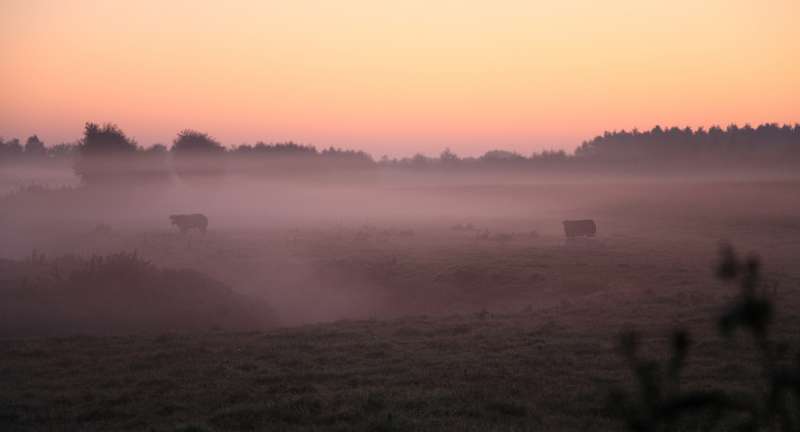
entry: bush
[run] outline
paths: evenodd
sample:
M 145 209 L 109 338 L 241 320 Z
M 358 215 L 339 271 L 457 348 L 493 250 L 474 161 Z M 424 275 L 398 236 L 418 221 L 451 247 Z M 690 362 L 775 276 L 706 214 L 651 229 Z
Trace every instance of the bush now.
M 174 141 L 171 149 L 175 171 L 181 178 L 188 179 L 209 176 L 217 176 L 224 173 L 224 164 L 225 148 L 217 141 L 206 133 L 187 129 L 180 132 Z
M 621 340 L 621 351 L 634 373 L 639 391 L 634 394 L 618 389 L 612 393 L 612 405 L 617 414 L 625 421 L 630 430 L 645 431 L 679 429 L 687 427 L 687 422 L 694 423 L 695 430 L 710 430 L 716 428 L 727 430 L 771 430 L 800 431 L 800 354 L 790 359 L 788 345 L 778 342 L 772 334 L 773 305 L 762 285 L 759 261 L 754 255 L 741 260 L 730 246 L 724 246 L 716 275 L 727 283 L 739 283 L 740 295 L 718 320 L 720 334 L 728 339 L 739 329 L 750 333 L 758 352 L 763 379 L 763 391 L 754 388 L 753 394 L 738 394 L 718 389 L 683 391 L 680 378 L 691 346 L 691 337 L 686 330 L 676 330 L 671 337 L 672 357 L 663 364 L 642 358 L 639 353 L 639 337 L 634 333 L 626 333 Z
M 269 309 L 258 301 L 235 293 L 225 285 L 199 272 L 188 270 L 161 269 L 134 253 L 122 253 L 86 258 L 68 255 L 55 259 L 47 259 L 44 255 L 34 252 L 29 259 L 17 262 L 11 261 L 4 262 L 0 269 L 4 286 L 0 290 L 0 336 L 16 336 L 85 333 L 101 334 L 201 330 L 217 328 L 246 330 L 263 328 L 271 324 Z
M 32 157 L 41 157 L 46 155 L 46 149 L 44 143 L 39 139 L 37 135 L 31 135 L 27 140 L 24 149 L 25 154 Z
M 134 140 L 130 138 L 117 126 L 113 124 L 107 124 L 100 126 L 94 123 L 86 123 L 84 131 L 84 136 L 79 145 L 79 157 L 74 166 L 74 170 L 83 183 L 88 185 L 121 184 L 130 184 L 167 179 L 170 175 L 165 155 L 157 152 L 147 152 L 140 149 Z

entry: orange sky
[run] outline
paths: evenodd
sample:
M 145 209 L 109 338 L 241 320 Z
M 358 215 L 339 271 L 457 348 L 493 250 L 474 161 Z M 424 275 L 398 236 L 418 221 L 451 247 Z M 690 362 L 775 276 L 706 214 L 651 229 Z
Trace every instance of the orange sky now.
M 656 124 L 698 126 L 718 123 L 800 122 L 800 0 L 684 0 L 659 2 L 642 0 L 482 1 L 409 0 L 388 2 L 370 0 L 212 1 L 76 1 L 0 0 L 0 136 L 23 138 L 35 132 L 49 144 L 78 139 L 85 121 L 115 122 L 144 145 L 170 142 L 180 128 L 194 128 L 209 132 L 226 144 L 292 139 L 321 147 L 330 145 L 364 149 L 374 155 L 438 154 L 446 146 L 461 154 L 477 154 L 496 147 L 525 152 L 554 148 L 572 149 L 582 141 L 607 129 L 649 128 Z

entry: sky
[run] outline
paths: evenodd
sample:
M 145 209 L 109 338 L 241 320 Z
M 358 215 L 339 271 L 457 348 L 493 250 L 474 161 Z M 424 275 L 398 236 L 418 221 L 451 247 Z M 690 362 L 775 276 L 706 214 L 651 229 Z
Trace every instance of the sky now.
M 0 136 L 7 138 L 37 134 L 48 144 L 78 140 L 86 121 L 116 123 L 143 146 L 171 142 L 179 130 L 189 128 L 208 132 L 226 145 L 292 140 L 321 147 L 331 146 L 362 149 L 376 156 L 436 155 L 447 147 L 461 155 L 476 155 L 498 147 L 526 154 L 546 149 L 573 149 L 583 141 L 607 130 L 649 129 L 657 124 L 693 127 L 735 123 L 800 122 L 800 0 L 686 0 L 662 1 L 632 0 L 489 1 L 259 0 L 197 1 L 0 0 Z

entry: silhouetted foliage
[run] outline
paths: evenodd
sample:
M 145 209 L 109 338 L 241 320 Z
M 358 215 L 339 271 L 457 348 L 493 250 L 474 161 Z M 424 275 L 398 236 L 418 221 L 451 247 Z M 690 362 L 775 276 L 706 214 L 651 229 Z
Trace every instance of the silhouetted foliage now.
M 31 135 L 26 141 L 24 149 L 25 154 L 33 157 L 44 156 L 46 153 L 46 149 L 44 143 L 39 139 L 37 135 Z
M 211 176 L 221 175 L 225 170 L 223 157 L 226 153 L 225 147 L 206 133 L 187 129 L 180 132 L 173 142 L 171 150 L 174 169 L 178 175 L 184 179 L 196 179 Z
M 32 135 L 26 141 L 24 146 L 20 144 L 19 138 L 4 140 L 0 137 L 0 162 L 13 162 L 17 161 L 34 162 L 41 161 L 45 159 L 68 159 L 77 155 L 79 151 L 79 144 L 75 143 L 61 143 L 48 148 L 36 135 Z
M 0 160 L 5 160 L 14 158 L 20 156 L 23 152 L 23 148 L 20 143 L 18 139 L 15 138 L 7 141 L 0 139 Z
M 534 153 L 531 157 L 532 160 L 536 162 L 546 163 L 561 162 L 568 161 L 569 157 L 565 151 L 561 150 L 556 151 L 554 150 L 550 151 L 546 150 L 538 154 Z
M 361 151 L 340 149 L 332 147 L 330 147 L 321 152 L 321 157 L 326 160 L 326 164 L 331 164 L 336 167 L 345 168 L 362 168 L 372 166 L 374 162 L 371 156 L 365 152 Z
M 80 151 L 82 155 L 104 155 L 127 154 L 134 153 L 137 149 L 137 145 L 134 140 L 126 136 L 124 132 L 116 125 L 110 123 L 100 126 L 94 123 L 86 123 L 84 131 L 84 136 L 81 145 Z
M 410 158 L 403 158 L 399 160 L 395 159 L 389 162 L 389 165 L 396 167 L 405 168 L 410 168 L 416 170 L 421 170 L 428 169 L 432 168 L 436 166 L 436 159 L 428 157 L 420 153 L 418 153 Z
M 143 151 L 139 148 L 134 140 L 130 138 L 117 126 L 113 124 L 107 124 L 100 126 L 94 123 L 86 123 L 84 131 L 84 136 L 79 145 L 79 158 L 74 166 L 74 170 L 84 183 L 88 185 L 99 185 L 137 183 L 144 181 L 163 180 L 170 177 L 165 155 Z
M 255 300 L 239 295 L 223 284 L 203 274 L 189 270 L 160 269 L 137 254 L 125 252 L 88 258 L 71 255 L 50 259 L 35 251 L 24 261 L 3 261 L 4 289 L 0 291 L 0 333 L 6 336 L 39 335 L 81 333 L 158 332 L 180 330 L 196 330 L 216 328 L 243 329 L 261 328 L 270 324 L 269 309 Z
M 196 131 L 189 129 L 185 129 L 179 133 L 173 144 L 172 151 L 176 154 L 206 154 L 221 153 L 226 150 L 221 144 L 206 133 Z
M 321 172 L 344 170 L 357 170 L 374 167 L 375 164 L 370 155 L 361 151 L 338 149 L 332 147 L 319 151 L 313 146 L 290 142 L 268 144 L 263 142 L 258 142 L 255 146 L 247 145 L 241 145 L 230 151 L 231 171 L 237 173 L 259 176 L 302 177 L 314 177 Z
M 446 148 L 440 155 L 439 159 L 441 164 L 445 167 L 454 167 L 458 165 L 461 160 L 458 155 L 457 155 L 448 148 Z
M 502 150 L 494 150 L 486 152 L 479 160 L 490 163 L 497 163 L 520 162 L 525 160 L 526 158 L 518 153 Z
M 82 181 L 88 184 L 105 182 L 119 174 L 119 166 L 124 157 L 135 153 L 137 147 L 135 142 L 127 137 L 116 125 L 108 124 L 101 126 L 94 123 L 86 123 L 84 130 L 84 135 L 79 148 L 80 158 L 75 166 L 75 171 Z
M 473 170 L 525 170 L 534 172 L 554 169 L 573 171 L 609 171 L 615 173 L 649 173 L 654 169 L 675 170 L 682 172 L 693 170 L 699 173 L 707 173 L 709 169 L 768 169 L 774 167 L 790 168 L 800 162 L 800 125 L 763 124 L 757 127 L 732 125 L 725 129 L 715 126 L 707 130 L 703 128 L 664 128 L 657 126 L 648 132 L 632 131 L 606 132 L 602 135 L 581 144 L 572 155 L 562 150 L 547 150 L 527 156 L 504 150 L 492 150 L 479 157 L 460 157 L 449 150 L 443 151 L 438 159 L 419 154 L 409 158 L 394 159 L 385 157 L 378 163 L 385 167 L 433 170 L 445 167 Z
M 47 155 L 54 158 L 71 158 L 79 155 L 80 143 L 61 143 L 47 149 Z
M 617 174 L 667 172 L 707 174 L 711 172 L 758 170 L 769 172 L 792 172 L 800 160 L 800 123 L 793 126 L 770 123 L 756 127 L 731 125 L 724 129 L 717 126 L 695 129 L 657 126 L 648 131 L 620 131 L 608 132 L 582 143 L 572 155 L 562 150 L 547 150 L 526 156 L 515 152 L 498 149 L 489 151 L 478 157 L 461 157 L 449 149 L 444 150 L 437 158 L 419 154 L 403 158 L 382 157 L 377 163 L 367 152 L 332 147 L 319 151 L 314 146 L 292 142 L 244 144 L 229 150 L 207 133 L 189 129 L 181 131 L 175 139 L 169 153 L 173 163 L 172 169 L 183 177 L 217 176 L 225 172 L 253 175 L 301 176 L 322 171 L 341 170 L 359 170 L 378 167 L 419 171 L 432 171 L 442 169 L 452 172 L 476 170 L 532 172 L 605 172 Z M 75 166 L 77 173 L 86 184 L 102 183 L 136 172 L 133 178 L 167 178 L 171 169 L 167 166 L 166 147 L 159 144 L 143 150 L 115 125 L 87 123 L 83 138 L 77 147 L 73 144 L 60 144 L 48 149 L 35 135 L 30 137 L 24 148 L 17 139 L 0 140 L 0 161 L 27 160 L 48 158 L 70 158 L 79 150 L 81 159 Z M 135 168 L 117 166 L 121 160 L 134 161 Z M 146 154 L 153 157 L 135 159 L 126 156 Z M 93 161 L 102 155 L 105 162 Z
M 142 150 L 146 153 L 155 154 L 165 154 L 169 151 L 168 150 L 166 146 L 162 144 L 155 144 L 150 147 Z
M 741 259 L 730 246 L 723 246 L 716 276 L 727 283 L 738 284 L 740 293 L 736 301 L 726 309 L 718 321 L 720 334 L 728 339 L 739 329 L 751 335 L 758 353 L 764 382 L 763 389 L 753 389 L 753 394 L 739 394 L 722 390 L 710 389 L 686 391 L 682 388 L 681 377 L 692 342 L 689 332 L 677 329 L 671 336 L 671 357 L 665 364 L 641 358 L 639 336 L 633 332 L 624 334 L 621 339 L 621 351 L 635 375 L 638 391 L 634 394 L 616 389 L 612 394 L 612 407 L 625 421 L 631 431 L 659 431 L 677 429 L 709 430 L 713 429 L 758 431 L 769 430 L 800 431 L 800 352 L 793 358 L 789 356 L 789 346 L 776 340 L 772 330 L 773 305 L 763 287 L 759 260 L 754 256 Z M 693 423 L 694 428 L 686 426 Z
M 724 129 L 714 126 L 707 130 L 700 128 L 694 130 L 690 128 L 662 128 L 658 125 L 649 131 L 641 132 L 635 129 L 631 131 L 607 132 L 584 143 L 574 151 L 576 158 L 606 163 L 635 162 L 660 165 L 677 162 L 698 164 L 733 163 L 746 163 L 752 165 L 762 162 L 776 163 L 789 158 L 796 161 L 800 158 L 800 123 L 793 126 L 770 123 L 753 128 L 749 124 L 742 127 L 731 125 Z
M 242 145 L 234 149 L 232 153 L 248 156 L 307 156 L 312 157 L 318 155 L 317 149 L 312 146 L 299 144 L 289 141 L 290 142 L 268 144 L 263 142 L 259 142 L 254 146 L 246 145 Z

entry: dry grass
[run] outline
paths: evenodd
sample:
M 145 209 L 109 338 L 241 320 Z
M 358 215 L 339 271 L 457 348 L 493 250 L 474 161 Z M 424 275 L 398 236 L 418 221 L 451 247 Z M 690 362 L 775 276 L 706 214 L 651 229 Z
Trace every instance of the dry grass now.
M 383 321 L 351 321 L 251 333 L 166 334 L 156 337 L 32 339 L 0 343 L 0 375 L 3 391 L 0 395 L 0 418 L 5 430 L 173 430 L 189 424 L 208 430 L 576 430 L 617 428 L 618 424 L 608 418 L 605 406 L 608 385 L 628 382 L 627 368 L 613 348 L 618 333 L 633 321 L 649 336 L 648 346 L 666 346 L 667 329 L 677 320 L 698 328 L 701 342 L 685 374 L 688 383 L 746 387 L 758 380 L 753 352 L 734 349 L 730 358 L 731 346 L 702 329 L 711 328 L 707 305 L 680 304 L 659 299 L 626 302 L 604 310 L 582 302 L 533 313 L 413 317 Z M 798 328 L 796 317 L 784 322 L 790 328 Z
M 627 367 L 614 348 L 620 332 L 635 327 L 645 334 L 646 357 L 667 353 L 669 330 L 677 325 L 690 329 L 697 342 L 684 380 L 694 386 L 748 388 L 758 382 L 754 354 L 744 340 L 724 341 L 713 330 L 716 315 L 734 294 L 711 277 L 719 239 L 731 238 L 742 251 L 760 251 L 768 277 L 776 284 L 782 337 L 797 340 L 800 273 L 795 263 L 800 246 L 800 214 L 793 190 L 782 185 L 727 185 L 718 189 L 654 186 L 648 193 L 617 193 L 570 208 L 572 212 L 597 218 L 601 236 L 593 241 L 564 243 L 558 230 L 561 214 L 552 207 L 533 218 L 521 215 L 423 222 L 387 220 L 367 229 L 359 224 L 326 225 L 254 230 L 212 226 L 208 236 L 183 237 L 165 230 L 115 229 L 111 234 L 72 234 L 73 242 L 52 241 L 48 254 L 75 251 L 86 254 L 133 250 L 162 266 L 200 270 L 238 290 L 259 296 L 275 309 L 284 325 L 336 321 L 247 333 L 198 332 L 140 336 L 0 340 L 0 430 L 581 430 L 621 428 L 606 411 L 607 389 L 613 384 L 632 385 Z M 535 229 L 539 236 L 517 235 L 505 242 L 477 241 L 474 231 L 450 229 L 457 222 L 498 233 L 528 233 Z M 541 190 L 511 187 L 487 192 L 463 191 L 464 199 L 512 196 L 517 200 Z

